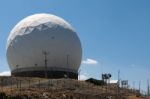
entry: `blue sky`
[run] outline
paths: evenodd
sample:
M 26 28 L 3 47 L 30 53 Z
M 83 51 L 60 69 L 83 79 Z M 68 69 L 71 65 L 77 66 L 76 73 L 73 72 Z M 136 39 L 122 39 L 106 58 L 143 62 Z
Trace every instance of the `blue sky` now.
M 0 72 L 6 71 L 10 70 L 9 69 L 6 58 L 6 43 L 9 33 L 16 23 L 27 16 L 37 13 L 50 13 L 59 16 L 63 18 L 71 24 L 75 29 L 81 41 L 83 49 L 83 61 L 84 61 L 81 65 L 81 74 L 88 77 L 92 77 L 100 79 L 102 73 L 108 72 L 112 74 L 112 79 L 117 79 L 117 73 L 120 69 L 120 73 L 121 79 L 128 79 L 131 86 L 134 81 L 136 86 L 138 86 L 138 82 L 141 81 L 142 87 L 144 90 L 146 86 L 146 80 L 150 78 L 150 44 L 150 1 L 146 0 L 142 1 L 143 0 L 1 0 L 0 3 L 0 64 Z M 88 60 L 86 59 L 92 59 L 92 62 Z

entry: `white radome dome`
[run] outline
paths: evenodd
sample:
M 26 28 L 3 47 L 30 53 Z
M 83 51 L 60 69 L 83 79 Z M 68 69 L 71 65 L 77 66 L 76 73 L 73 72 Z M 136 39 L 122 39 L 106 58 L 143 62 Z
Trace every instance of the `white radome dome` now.
M 54 15 L 48 14 L 36 14 L 29 16 L 19 22 L 12 30 L 8 38 L 6 47 L 7 53 L 7 58 L 12 74 L 18 72 L 22 73 L 36 71 L 44 71 L 45 64 L 44 60 L 45 56 L 44 56 L 43 52 L 47 52 L 47 70 L 50 71 L 57 71 L 70 72 L 76 74 L 78 74 L 78 69 L 80 65 L 82 56 L 82 50 L 80 41 L 75 31 L 71 26 L 71 25 L 61 18 Z

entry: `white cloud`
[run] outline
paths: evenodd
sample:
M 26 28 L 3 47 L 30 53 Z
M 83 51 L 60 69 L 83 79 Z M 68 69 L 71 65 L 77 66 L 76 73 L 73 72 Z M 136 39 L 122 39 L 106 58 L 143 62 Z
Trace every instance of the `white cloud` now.
M 82 61 L 83 64 L 94 65 L 98 64 L 98 60 L 97 62 L 96 60 L 87 58 L 87 59 Z
M 90 77 L 85 76 L 87 75 L 82 74 L 80 75 L 78 75 L 78 79 L 80 80 L 84 80 L 83 81 L 88 79 Z
M 11 72 L 9 71 L 2 71 L 4 72 L 0 72 L 0 76 L 11 76 Z

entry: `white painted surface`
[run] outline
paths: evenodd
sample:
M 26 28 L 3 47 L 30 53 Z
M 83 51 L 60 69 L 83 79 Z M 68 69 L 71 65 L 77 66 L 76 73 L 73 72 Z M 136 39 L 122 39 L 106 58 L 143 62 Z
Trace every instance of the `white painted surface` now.
M 8 37 L 6 49 L 7 49 L 7 57 L 9 65 L 12 71 L 17 69 L 15 65 L 19 65 L 18 68 L 20 69 L 27 70 L 31 68 L 36 70 L 37 69 L 43 69 L 44 71 L 44 58 L 43 51 L 45 51 L 49 53 L 47 56 L 48 62 L 48 68 L 54 68 L 58 69 L 60 68 L 61 70 L 66 69 L 77 72 L 81 62 L 82 54 L 81 44 L 79 39 L 76 33 L 72 27 L 67 22 L 60 18 L 56 16 L 48 14 L 37 14 L 30 16 L 20 21 L 13 29 L 10 33 L 9 37 Z M 68 58 L 68 66 L 67 63 L 67 55 L 69 55 Z M 35 64 L 37 64 L 36 68 L 35 69 Z

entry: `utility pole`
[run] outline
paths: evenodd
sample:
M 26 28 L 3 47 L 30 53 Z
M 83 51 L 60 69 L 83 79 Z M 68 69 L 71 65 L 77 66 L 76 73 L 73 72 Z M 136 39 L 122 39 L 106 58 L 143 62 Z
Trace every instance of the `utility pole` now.
M 139 81 L 139 94 L 141 91 L 141 81 Z
M 37 76 L 38 74 L 37 70 L 38 72 L 37 64 L 35 64 L 35 69 L 34 73 L 35 71 L 34 75 Z
M 118 72 L 118 80 L 117 93 L 117 98 L 120 99 L 120 87 L 119 89 L 120 83 L 120 69 Z
M 43 52 L 44 57 L 45 69 L 45 78 L 47 78 L 47 60 L 48 62 L 47 58 L 48 52 L 44 51 Z
M 147 93 L 148 99 L 149 99 L 150 91 L 149 84 L 149 80 L 147 80 Z
M 133 81 L 133 91 L 135 95 L 135 81 Z

